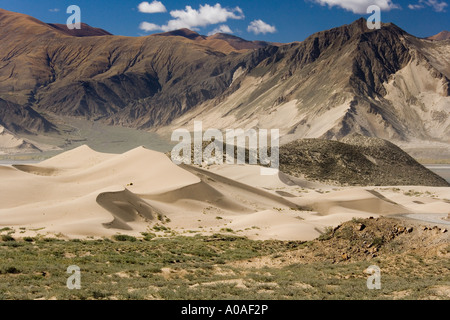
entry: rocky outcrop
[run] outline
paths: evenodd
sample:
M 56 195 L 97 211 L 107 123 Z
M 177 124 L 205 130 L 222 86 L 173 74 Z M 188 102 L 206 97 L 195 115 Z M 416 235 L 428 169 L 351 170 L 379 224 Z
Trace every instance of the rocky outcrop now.
M 445 180 L 424 167 L 397 146 L 385 140 L 374 138 L 370 138 L 355 134 L 347 137 L 341 141 L 331 141 L 315 139 L 298 140 L 285 145 L 280 148 L 280 170 L 293 176 L 326 182 L 348 185 L 363 185 L 384 186 L 407 185 L 450 186 Z

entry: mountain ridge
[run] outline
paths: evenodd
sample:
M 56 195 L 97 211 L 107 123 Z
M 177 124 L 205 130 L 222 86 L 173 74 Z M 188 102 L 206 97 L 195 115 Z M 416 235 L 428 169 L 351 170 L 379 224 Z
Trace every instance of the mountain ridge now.
M 257 123 L 259 127 L 270 128 L 271 124 L 284 128 L 284 136 L 292 136 L 287 141 L 299 138 L 316 138 L 339 139 L 354 132 L 369 136 L 405 141 L 413 139 L 439 139 L 443 136 L 448 142 L 449 120 L 447 115 L 449 110 L 449 66 L 446 59 L 433 60 L 436 55 L 431 49 L 446 55 L 450 52 L 445 43 L 435 43 L 424 49 L 425 42 L 408 34 L 394 24 L 383 24 L 381 30 L 371 31 L 366 28 L 364 18 L 351 24 L 314 34 L 301 43 L 283 46 L 268 61 L 264 61 L 260 66 L 266 65 L 266 71 L 263 76 L 252 70 L 248 71 L 246 80 L 236 84 L 237 87 L 247 84 L 239 96 L 234 92 L 230 92 L 231 99 L 224 99 L 224 104 L 217 100 L 189 116 L 184 116 L 176 120 L 172 128 L 185 122 L 192 127 L 192 119 L 205 119 L 208 127 L 212 125 L 213 119 L 221 118 L 226 126 L 235 126 L 246 127 L 251 123 L 255 123 L 255 117 L 245 117 L 257 112 L 261 114 Z M 401 78 L 408 81 L 405 89 L 403 84 L 397 84 L 395 79 L 403 77 L 397 74 L 410 67 L 414 69 L 413 79 Z M 415 78 L 420 77 L 417 64 L 430 76 L 425 82 Z M 429 134 L 434 122 L 431 118 L 438 120 L 442 131 Z M 291 115 L 286 122 L 277 121 L 277 113 L 282 118 L 281 108 Z M 434 111 L 424 105 L 430 96 L 438 105 Z M 420 126 L 424 115 L 427 119 L 425 126 L 416 132 L 411 132 L 410 127 Z M 204 115 L 206 110 L 214 110 L 213 105 L 222 111 L 210 117 Z M 408 103 L 417 100 L 417 115 L 415 109 L 411 116 Z M 250 79 L 260 82 L 257 88 L 251 88 Z M 422 98 L 421 91 L 430 91 L 429 97 Z M 395 93 L 403 96 L 392 99 L 385 98 Z M 338 125 L 332 125 L 326 130 L 326 125 L 334 121 L 339 121 Z M 429 111 L 426 115 L 419 114 L 421 109 Z M 239 110 L 239 115 L 229 116 Z M 408 88 L 417 84 L 422 87 Z M 330 87 L 322 86 L 326 82 Z M 294 114 L 298 115 L 295 121 Z M 339 114 L 340 118 L 335 118 Z
M 57 30 L 62 32 L 67 35 L 78 37 L 99 36 L 107 36 L 112 35 L 112 34 L 105 30 L 98 28 L 92 27 L 87 24 L 83 23 L 81 23 L 81 29 L 70 29 L 64 24 L 60 24 L 48 23 L 48 25 Z
M 218 49 L 223 52 L 228 53 L 236 52 L 243 53 L 247 52 L 249 50 L 253 50 L 267 47 L 268 46 L 279 46 L 283 44 L 260 41 L 249 41 L 233 35 L 222 33 L 217 33 L 209 36 L 205 36 L 186 28 L 162 33 L 153 34 L 149 37 L 180 37 L 188 39 L 210 47 L 214 49 Z
M 28 122 L 12 124 L 13 112 L 9 112 L 1 118 L 6 128 L 12 131 L 24 130 L 26 125 L 39 119 L 40 125 L 34 128 L 35 133 L 57 128 L 46 115 L 68 115 L 106 123 L 168 133 L 178 127 L 193 127 L 193 120 L 202 120 L 206 126 L 220 129 L 231 128 L 277 128 L 281 130 L 283 143 L 302 138 L 340 139 L 355 133 L 397 141 L 448 141 L 450 134 L 449 104 L 450 88 L 450 45 L 444 41 L 432 41 L 416 38 L 392 23 L 383 24 L 381 30 L 369 30 L 363 17 L 347 25 L 316 33 L 299 43 L 283 44 L 259 43 L 260 48 L 246 49 L 256 44 L 234 36 L 217 34 L 207 37 L 186 29 L 143 37 L 103 36 L 101 43 L 94 37 L 76 37 L 67 35 L 31 17 L 0 10 L 0 36 L 5 44 L 0 52 L 0 99 L 9 105 L 29 111 Z
M 449 31 L 444 30 L 439 33 L 433 36 L 428 37 L 427 39 L 432 40 L 440 41 L 449 40 L 450 38 L 450 31 Z

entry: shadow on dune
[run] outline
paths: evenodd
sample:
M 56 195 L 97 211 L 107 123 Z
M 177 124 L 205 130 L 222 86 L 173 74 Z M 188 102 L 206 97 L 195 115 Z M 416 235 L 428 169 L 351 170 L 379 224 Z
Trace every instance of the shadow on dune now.
M 159 211 L 152 207 L 139 197 L 131 192 L 127 189 L 124 190 L 117 192 L 107 192 L 99 194 L 96 200 L 98 204 L 112 214 L 115 219 L 111 222 L 102 225 L 108 229 L 115 228 L 113 229 L 132 230 L 128 223 L 138 221 L 152 221 L 163 215 Z
M 61 174 L 62 170 L 56 168 L 46 167 L 41 167 L 30 165 L 13 165 L 11 166 L 18 170 L 23 172 L 40 176 L 56 176 Z
M 212 188 L 219 188 L 222 186 L 227 186 L 227 188 L 231 187 L 237 191 L 242 194 L 250 194 L 254 197 L 258 197 L 261 204 L 267 203 L 269 206 L 275 203 L 297 209 L 298 205 L 282 197 L 251 186 L 225 177 L 193 166 L 182 165 L 181 167 L 195 175 L 200 178 L 203 182 L 207 184 Z

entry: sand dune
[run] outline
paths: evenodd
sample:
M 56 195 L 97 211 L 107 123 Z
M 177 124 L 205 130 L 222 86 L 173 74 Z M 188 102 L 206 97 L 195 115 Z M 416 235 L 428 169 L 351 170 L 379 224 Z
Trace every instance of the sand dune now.
M 348 190 L 340 191 L 314 197 L 312 197 L 304 202 L 322 215 L 330 215 L 338 213 L 348 212 L 350 210 L 372 214 L 378 214 L 383 215 L 405 213 L 409 213 L 408 209 L 383 197 L 380 193 L 379 197 L 373 192 L 361 189 Z
M 73 170 L 88 168 L 107 160 L 112 158 L 116 155 L 112 154 L 100 153 L 93 150 L 87 146 L 83 145 L 75 149 L 65 152 L 54 157 L 44 161 L 40 163 L 40 167 L 51 167 L 60 169 Z
M 394 191 L 365 188 L 338 188 L 290 177 L 282 173 L 274 176 L 260 176 L 260 167 L 245 165 L 227 165 L 202 168 L 190 166 L 176 166 L 163 154 L 140 147 L 120 155 L 98 153 L 85 145 L 35 165 L 0 166 L 0 227 L 13 227 L 16 231 L 15 237 L 40 234 L 61 234 L 70 238 L 75 238 L 111 236 L 118 233 L 138 236 L 156 224 L 165 223 L 167 227 L 181 234 L 229 232 L 257 239 L 308 240 L 316 238 L 327 226 L 335 226 L 354 217 L 365 217 L 383 215 L 424 213 L 428 210 L 438 213 L 450 213 L 450 188 L 432 188 L 434 197 L 424 197 L 422 202 Z
M 113 229 L 132 230 L 134 229 L 127 223 L 134 222 L 147 222 L 158 219 L 162 214 L 152 207 L 138 196 L 126 189 L 125 190 L 116 192 L 107 192 L 99 194 L 96 200 L 98 204 L 112 214 L 114 218 L 113 222 L 102 224 L 107 228 Z
M 37 152 L 41 151 L 39 148 L 30 142 L 23 139 L 19 138 L 11 132 L 7 130 L 2 126 L 0 124 L 0 154 L 7 154 L 22 153 Z

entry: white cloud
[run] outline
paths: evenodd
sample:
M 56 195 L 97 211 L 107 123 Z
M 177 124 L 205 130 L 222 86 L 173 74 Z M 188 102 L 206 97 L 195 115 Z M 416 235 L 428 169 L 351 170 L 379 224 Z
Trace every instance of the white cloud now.
M 162 13 L 167 12 L 167 10 L 163 3 L 159 1 L 154 0 L 152 3 L 147 2 L 143 2 L 138 5 L 138 8 L 139 12 L 146 13 Z
M 445 8 L 449 5 L 444 1 L 440 2 L 436 0 L 429 0 L 425 2 L 427 3 L 427 4 L 433 7 L 434 10 L 438 12 L 445 12 Z
M 251 22 L 247 29 L 249 31 L 247 32 L 252 32 L 255 34 L 259 34 L 274 33 L 277 31 L 275 26 L 272 26 L 268 24 L 261 20 L 255 20 Z
M 208 33 L 208 37 L 209 36 L 219 33 L 233 34 L 233 32 L 230 28 L 229 26 L 225 25 L 220 25 L 220 26 L 216 28 L 212 31 Z
M 167 31 L 171 31 L 184 28 L 188 28 L 194 30 L 198 29 L 195 27 L 203 27 L 226 22 L 230 19 L 244 19 L 245 17 L 242 9 L 238 7 L 231 9 L 223 8 L 219 3 L 213 6 L 207 4 L 201 5 L 198 10 L 194 9 L 190 6 L 186 6 L 184 10 L 174 10 L 169 13 L 174 19 L 168 21 L 167 25 L 162 25 L 156 30 Z M 149 24 L 153 27 L 157 25 Z M 142 26 L 147 24 L 141 23 Z
M 52 8 L 54 9 L 49 9 L 50 12 L 58 12 L 61 10 L 57 8 Z
M 423 9 L 424 7 L 423 5 L 419 4 L 414 4 L 416 5 L 410 4 L 408 6 L 409 9 L 414 10 Z
M 142 30 L 148 32 L 161 30 L 161 27 L 158 25 L 152 23 L 146 22 L 142 22 L 139 27 Z
M 439 12 L 445 12 L 445 8 L 449 5 L 444 1 L 432 0 L 419 0 L 419 3 L 417 4 L 410 4 L 409 3 L 408 8 L 412 10 L 418 9 L 422 9 L 426 6 L 432 7 L 434 11 Z
M 349 11 L 351 11 L 356 14 L 367 14 L 367 8 L 372 5 L 378 5 L 382 11 L 388 11 L 392 9 L 399 8 L 399 6 L 395 4 L 390 0 L 311 0 L 323 6 L 327 5 L 331 7 L 337 6 Z

